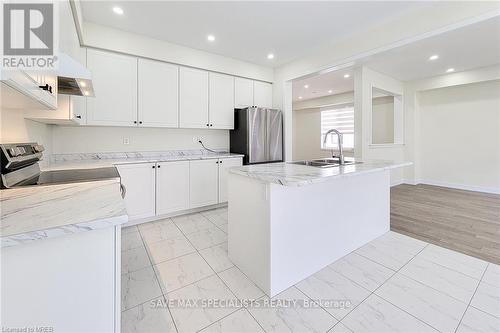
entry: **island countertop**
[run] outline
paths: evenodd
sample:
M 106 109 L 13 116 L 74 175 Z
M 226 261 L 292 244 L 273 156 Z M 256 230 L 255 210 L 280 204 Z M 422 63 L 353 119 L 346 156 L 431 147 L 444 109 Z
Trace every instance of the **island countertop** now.
M 228 172 L 247 177 L 265 183 L 272 183 L 287 186 L 302 186 L 315 183 L 327 181 L 333 178 L 351 176 L 408 166 L 413 164 L 410 162 L 403 162 L 372 160 L 365 160 L 367 161 L 356 160 L 357 164 L 350 164 L 342 166 L 335 166 L 323 168 L 293 164 L 288 162 L 280 163 L 273 163 L 250 165 L 230 168 Z
M 103 228 L 126 223 L 128 218 L 120 192 L 120 179 L 109 180 L 42 186 L 30 186 L 4 190 L 0 190 L 0 203 L 1 207 L 0 220 L 1 247 L 16 245 L 51 237 Z

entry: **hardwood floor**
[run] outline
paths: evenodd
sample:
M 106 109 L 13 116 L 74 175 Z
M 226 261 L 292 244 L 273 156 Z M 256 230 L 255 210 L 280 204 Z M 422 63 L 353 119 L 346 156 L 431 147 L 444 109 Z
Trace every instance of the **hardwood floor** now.
M 494 263 L 500 264 L 500 195 L 460 190 L 427 185 L 409 185 L 403 184 L 391 188 L 391 230 L 431 243 Z

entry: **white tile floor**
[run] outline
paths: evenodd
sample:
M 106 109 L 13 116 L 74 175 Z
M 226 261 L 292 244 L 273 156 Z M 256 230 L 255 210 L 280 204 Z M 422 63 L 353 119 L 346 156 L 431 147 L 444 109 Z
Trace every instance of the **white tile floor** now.
M 373 332 L 500 332 L 500 266 L 496 265 L 392 232 L 386 234 L 330 265 L 270 300 L 227 258 L 227 208 L 167 219 L 124 229 L 122 239 L 122 332 Z

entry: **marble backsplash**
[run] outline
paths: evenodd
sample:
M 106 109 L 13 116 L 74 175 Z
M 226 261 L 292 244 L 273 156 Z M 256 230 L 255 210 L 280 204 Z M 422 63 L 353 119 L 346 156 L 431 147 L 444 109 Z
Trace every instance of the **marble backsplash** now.
M 144 158 L 157 158 L 174 157 L 205 156 L 217 155 L 221 153 L 228 153 L 224 150 L 217 150 L 214 152 L 203 149 L 192 149 L 188 150 L 176 150 L 158 151 L 136 152 L 113 152 L 91 153 L 76 153 L 56 154 L 52 154 L 49 159 L 51 163 L 58 162 L 88 160 L 115 159 L 125 159 L 129 158 L 133 159 Z

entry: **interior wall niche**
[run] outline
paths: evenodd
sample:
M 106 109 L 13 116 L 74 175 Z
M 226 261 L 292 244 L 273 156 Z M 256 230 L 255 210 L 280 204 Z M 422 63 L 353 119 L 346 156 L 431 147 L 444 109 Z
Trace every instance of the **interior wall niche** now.
M 380 145 L 403 144 L 403 121 L 402 96 L 398 94 L 392 93 L 372 86 L 371 129 L 371 145 Z

